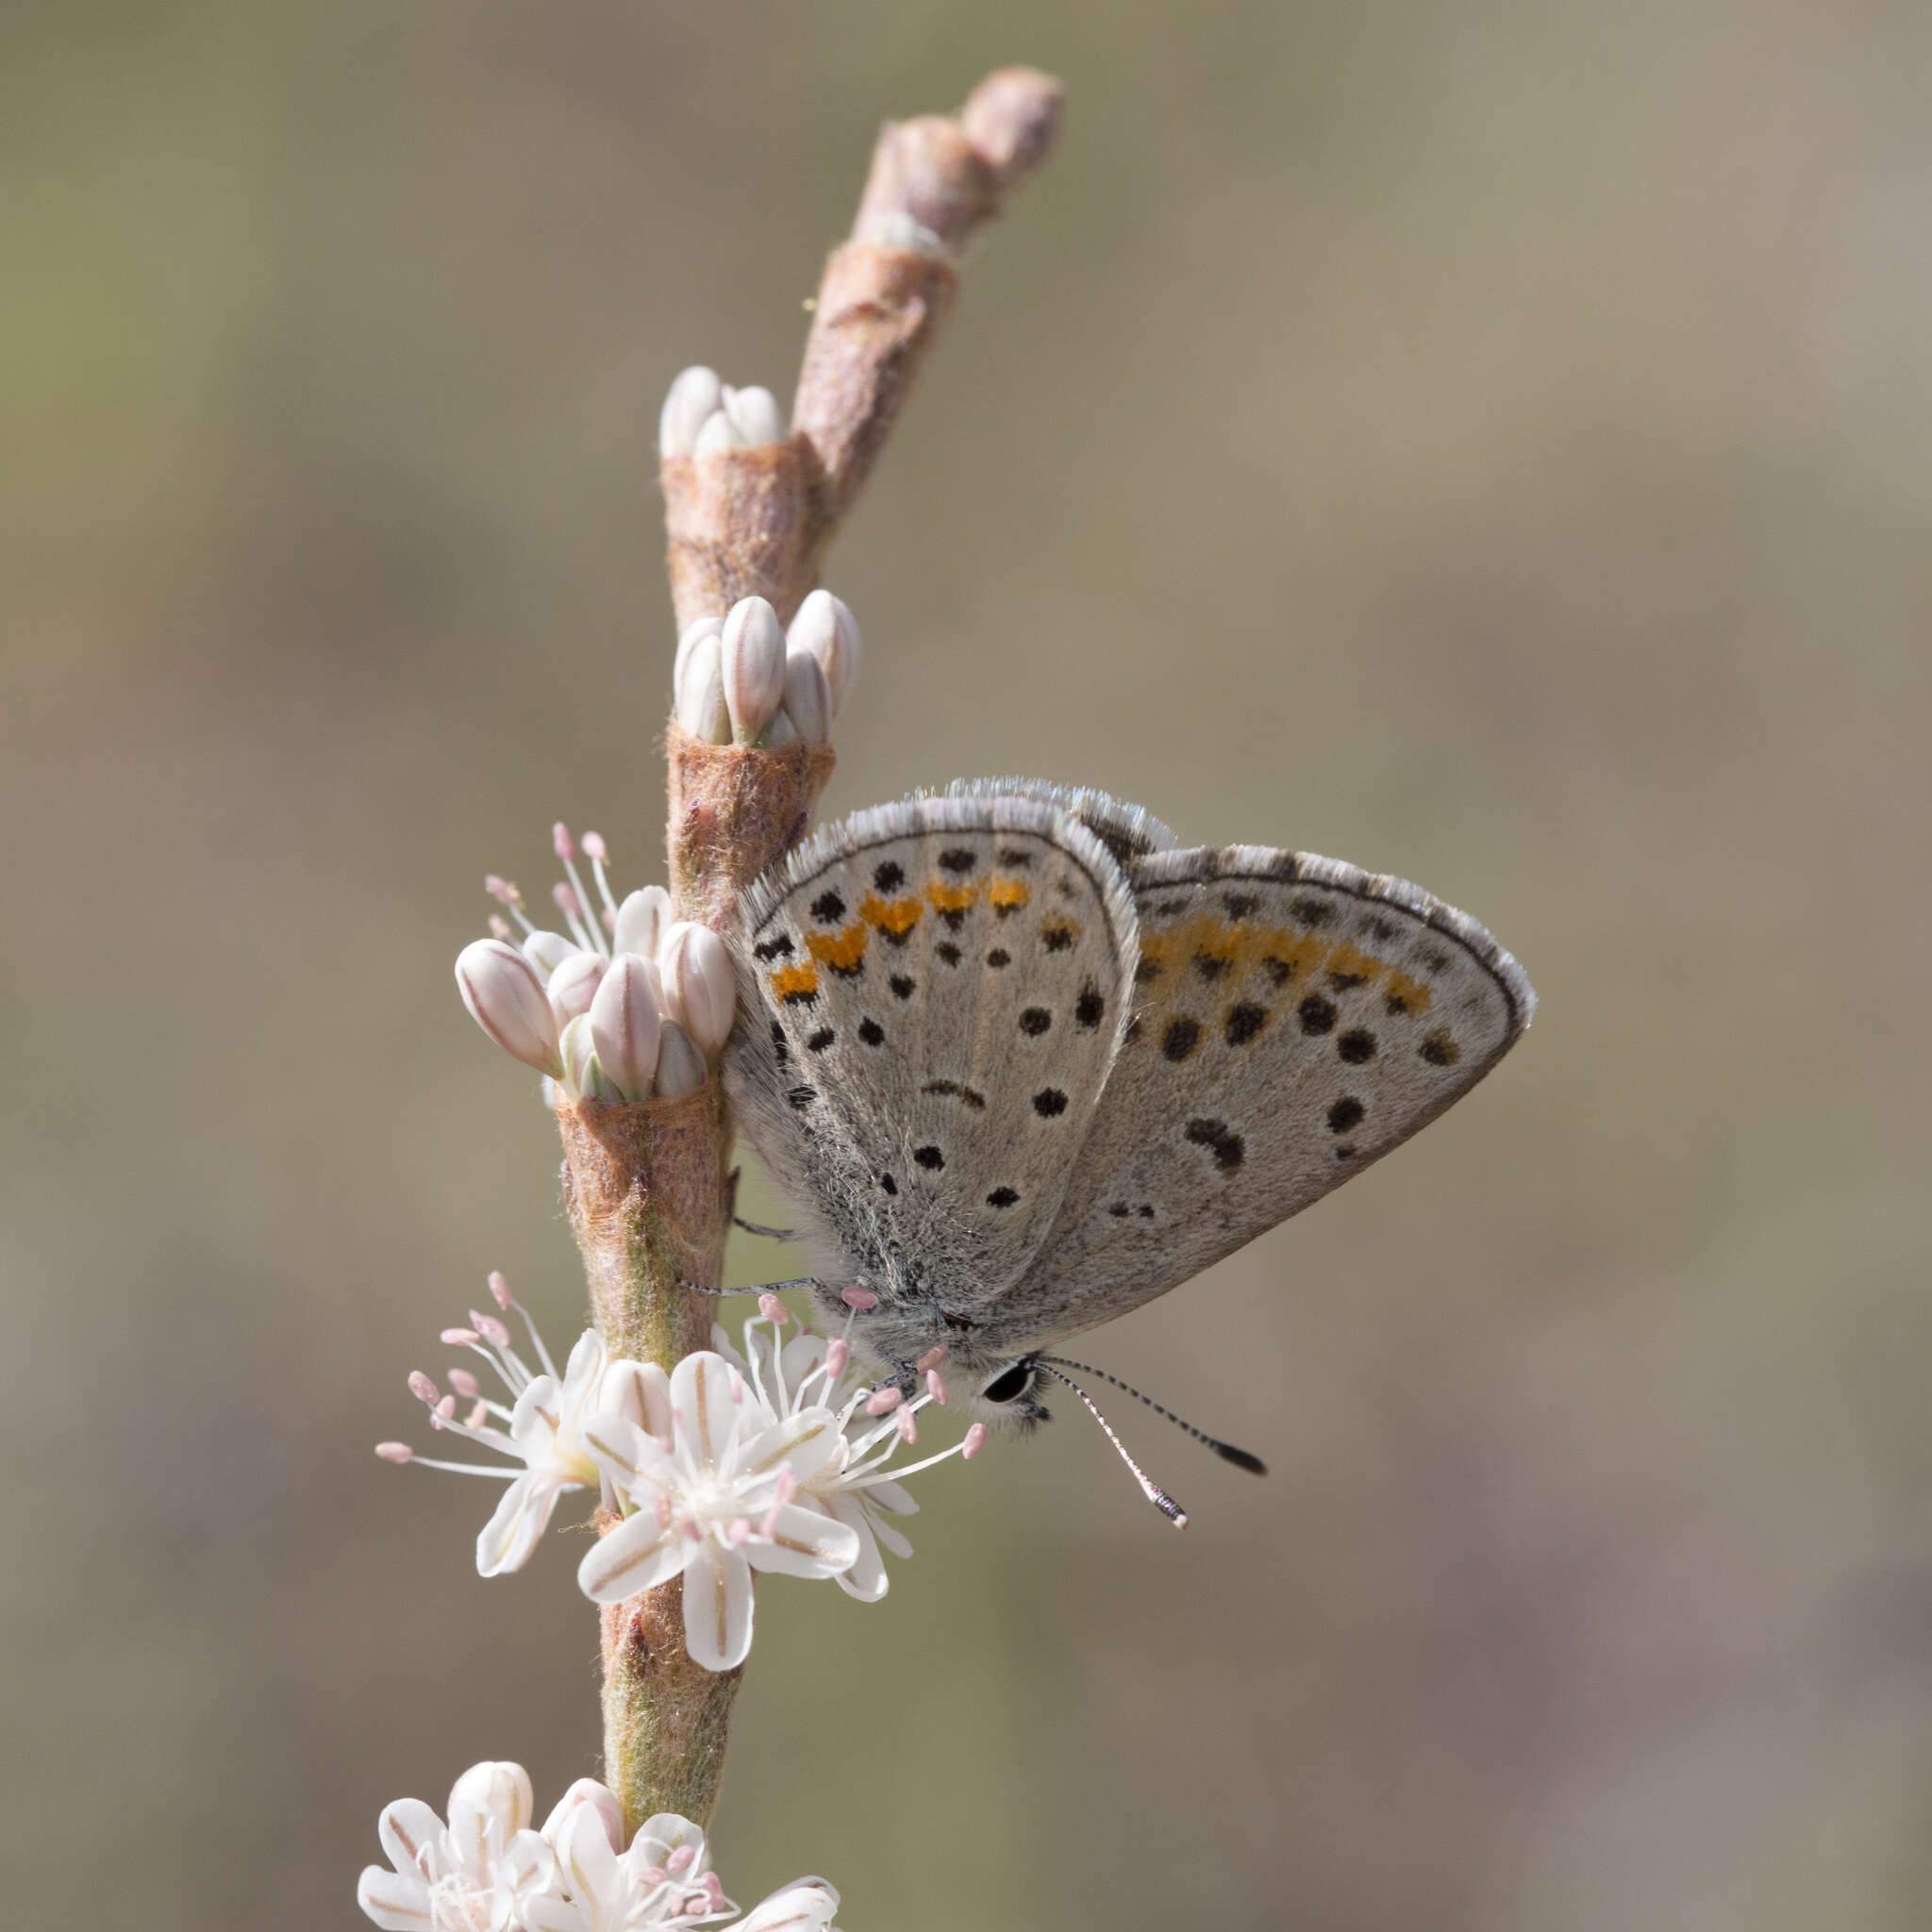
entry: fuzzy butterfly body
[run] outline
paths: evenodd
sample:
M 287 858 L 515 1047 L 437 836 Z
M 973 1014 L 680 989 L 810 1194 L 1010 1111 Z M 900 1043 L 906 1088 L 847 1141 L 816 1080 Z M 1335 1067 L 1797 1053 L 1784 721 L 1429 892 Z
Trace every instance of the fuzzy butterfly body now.
M 1479 924 L 1412 886 L 1331 860 L 1261 847 L 1178 850 L 1165 825 L 1106 796 L 1023 781 L 989 781 L 861 812 L 819 832 L 745 894 L 734 950 L 741 996 L 724 1079 L 745 1132 L 798 1209 L 831 1308 L 848 1283 L 876 1297 L 853 1333 L 895 1375 L 943 1343 L 957 1375 L 987 1377 L 1024 1407 L 1029 1378 L 998 1372 L 1161 1294 L 1320 1197 L 1415 1132 L 1481 1078 L 1522 1034 L 1535 1007 L 1527 977 Z

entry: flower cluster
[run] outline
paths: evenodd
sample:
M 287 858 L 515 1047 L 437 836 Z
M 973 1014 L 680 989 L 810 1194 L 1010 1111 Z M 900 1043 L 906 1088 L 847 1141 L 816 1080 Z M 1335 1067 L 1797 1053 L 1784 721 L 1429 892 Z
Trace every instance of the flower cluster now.
M 773 747 L 799 738 L 823 745 L 830 741 L 832 724 L 857 675 L 863 641 L 850 608 L 828 591 L 817 589 L 804 599 L 787 632 L 770 602 L 756 596 L 739 600 L 723 620 L 704 618 L 688 626 L 679 641 L 674 673 L 675 711 L 681 729 L 705 742 Z
M 566 931 L 537 926 L 516 885 L 492 874 L 484 883 L 503 910 L 491 916 L 491 938 L 466 946 L 456 962 L 456 979 L 466 1007 L 487 1035 L 514 1058 L 542 1072 L 564 1097 L 634 1102 L 686 1094 L 703 1085 L 731 1029 L 736 994 L 729 955 L 719 937 L 702 924 L 672 919 L 670 896 L 659 887 L 643 887 L 618 903 L 608 881 L 606 842 L 593 831 L 580 842 L 596 886 L 593 899 L 576 864 L 579 848 L 563 823 L 553 827 L 554 847 L 567 875 L 551 892 Z
M 752 1644 L 755 1571 L 837 1579 L 846 1593 L 871 1603 L 889 1588 L 882 1552 L 905 1558 L 912 1547 L 890 1519 L 917 1512 L 901 1480 L 956 1454 L 971 1459 L 987 1437 L 977 1423 L 950 1449 L 895 1467 L 899 1450 L 917 1441 L 919 1410 L 947 1398 L 937 1349 L 919 1364 L 924 1386 L 910 1401 L 896 1384 L 879 1385 L 855 1368 L 845 1337 L 783 1333 L 791 1318 L 774 1294 L 760 1297 L 760 1314 L 743 1324 L 741 1351 L 714 1329 L 714 1348 L 685 1357 L 668 1375 L 659 1365 L 608 1357 L 594 1334 L 581 1336 L 561 1374 L 500 1274 L 491 1276 L 498 1308 L 523 1317 L 540 1369 L 525 1363 L 501 1318 L 472 1309 L 469 1324 L 443 1330 L 444 1343 L 478 1354 L 501 1382 L 508 1402 L 487 1395 L 473 1371 L 448 1370 L 446 1391 L 419 1370 L 408 1380 L 438 1430 L 457 1434 L 505 1457 L 503 1465 L 429 1460 L 425 1466 L 504 1478 L 510 1486 L 477 1540 L 477 1568 L 486 1576 L 517 1570 L 528 1559 L 564 1492 L 595 1488 L 610 1526 L 579 1565 L 578 1584 L 596 1602 L 617 1602 L 681 1575 L 686 1650 L 704 1668 L 721 1672 L 743 1662 Z M 382 1442 L 376 1453 L 391 1462 L 423 1461 L 406 1442 Z
M 777 402 L 770 391 L 761 387 L 734 388 L 723 383 L 714 370 L 696 364 L 682 371 L 670 387 L 660 416 L 659 449 L 663 458 L 703 458 L 731 450 L 767 445 L 786 441 L 788 433 Z
M 705 1835 L 699 1826 L 672 1813 L 653 1816 L 624 1845 L 622 1807 L 603 1784 L 585 1778 L 571 1787 L 539 1830 L 532 1827 L 532 1786 L 522 1765 L 497 1760 L 475 1765 L 458 1778 L 449 1797 L 447 1824 L 422 1800 L 399 1799 L 382 1809 L 377 1831 L 391 1868 L 365 1867 L 357 1890 L 361 1910 L 387 1932 L 675 1932 L 731 1920 L 739 1911 L 708 1864 Z M 735 1932 L 832 1932 L 840 1895 L 824 1879 L 808 1876 L 780 1889 L 738 1923 Z

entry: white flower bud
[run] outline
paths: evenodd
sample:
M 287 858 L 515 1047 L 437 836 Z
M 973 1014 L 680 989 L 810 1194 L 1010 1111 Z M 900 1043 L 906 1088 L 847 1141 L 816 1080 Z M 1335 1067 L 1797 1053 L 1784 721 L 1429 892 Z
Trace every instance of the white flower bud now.
M 817 657 L 810 650 L 796 648 L 788 649 L 782 713 L 789 716 L 799 736 L 816 743 L 829 743 L 834 705 L 827 677 Z
M 720 618 L 700 618 L 686 627 L 679 638 L 675 652 L 674 669 L 674 691 L 682 688 L 685 667 L 697 642 L 705 636 L 716 638 L 722 634 L 723 622 Z
M 530 1824 L 533 1810 L 532 1782 L 523 1766 L 509 1761 L 484 1761 L 464 1772 L 457 1781 L 451 1794 L 452 1807 L 463 1800 L 475 1805 L 501 1825 L 505 1841 Z
M 696 1091 L 705 1084 L 708 1073 L 704 1058 L 679 1025 L 667 1022 L 662 1027 L 655 1082 L 657 1096 L 660 1099 L 673 1099 Z
M 785 637 L 771 603 L 759 596 L 738 601 L 725 619 L 721 641 L 721 658 L 724 690 L 736 742 L 756 743 L 782 702 L 785 673 Z
M 662 979 L 666 1012 L 708 1059 L 715 1058 L 731 1031 L 737 990 L 729 955 L 722 940 L 707 926 L 693 922 L 676 922 L 667 933 L 658 961 Z
M 652 962 L 632 953 L 622 953 L 612 961 L 589 1009 L 590 1029 L 598 1062 L 629 1101 L 641 1101 L 649 1097 L 660 1044 L 662 991 L 658 969 Z
M 559 1041 L 567 1090 L 576 1097 L 584 1099 L 608 1099 L 622 1097 L 613 1091 L 597 1058 L 588 1015 L 578 1015 L 564 1027 Z
M 551 974 L 547 984 L 548 998 L 560 1028 L 589 1010 L 608 963 L 594 953 L 574 951 Z
M 553 931 L 538 930 L 525 937 L 522 945 L 523 954 L 536 968 L 541 977 L 546 981 L 565 960 L 582 950 L 577 942 Z
M 692 445 L 691 454 L 695 459 L 743 447 L 743 440 L 721 407 L 706 419 Z
M 782 414 L 771 391 L 761 387 L 735 389 L 726 386 L 723 391 L 723 407 L 745 445 L 754 446 L 781 442 L 788 440 Z
M 685 732 L 706 743 L 730 743 L 731 724 L 724 693 L 720 640 L 709 634 L 695 640 L 691 651 L 678 671 L 675 691 L 675 706 L 679 725 Z
M 825 590 L 818 589 L 805 598 L 788 632 L 788 648 L 808 650 L 818 660 L 827 678 L 834 716 L 840 711 L 857 676 L 862 655 L 862 638 L 850 607 Z
M 795 739 L 800 735 L 786 710 L 781 706 L 758 741 L 761 748 L 775 748 Z
M 665 931 L 672 920 L 671 895 L 662 887 L 649 886 L 629 893 L 619 908 L 612 941 L 614 953 L 635 953 L 655 961 Z
M 525 1063 L 553 1075 L 561 1073 L 558 1024 L 535 969 L 515 948 L 498 940 L 478 941 L 464 948 L 456 964 L 456 978 L 466 1008 L 488 1036 L 502 1048 Z
M 703 424 L 722 407 L 723 390 L 716 373 L 708 367 L 700 365 L 685 369 L 672 383 L 660 414 L 659 453 L 666 458 L 690 455 Z

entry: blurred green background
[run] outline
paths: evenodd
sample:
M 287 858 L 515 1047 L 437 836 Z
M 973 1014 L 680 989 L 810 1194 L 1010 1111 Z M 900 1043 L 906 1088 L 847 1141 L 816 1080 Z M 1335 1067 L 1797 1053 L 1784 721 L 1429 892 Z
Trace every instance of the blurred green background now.
M 1185 1537 L 1160 1524 L 1080 1418 L 926 1479 L 917 1556 L 876 1608 L 780 1579 L 767 1588 L 716 1844 L 737 1897 L 823 1869 L 854 1932 L 1201 1924 L 1395 1932 L 1920 1929 L 1932 1915 L 1932 1309 L 1925 1289 L 1932 313 L 1932 11 L 1688 0 L 1568 8 L 1490 0 L 699 4 L 76 2 L 13 19 L 0 73 L 5 898 L 8 1557 L 0 1571 L 6 1898 L 18 1924 L 347 1927 L 380 1805 L 498 1754 L 531 1765 L 542 1805 L 595 1763 L 594 1630 L 564 1542 L 507 1581 L 474 1575 L 480 1489 L 377 1463 L 368 1444 L 413 1428 L 404 1376 L 501 1265 L 561 1338 L 582 1305 L 542 1107 L 460 1011 L 449 961 L 483 924 L 486 867 L 547 884 L 550 819 L 603 829 L 628 881 L 662 876 L 660 732 L 671 650 L 652 445 L 663 386 L 690 360 L 787 391 L 823 250 L 844 230 L 879 118 L 953 105 L 989 66 L 1028 59 L 1070 82 L 1062 154 L 974 254 L 952 330 L 829 571 L 869 640 L 828 809 L 963 774 L 1026 771 L 1123 791 L 1198 840 L 1291 843 L 1414 877 L 1488 922 L 1536 977 L 1542 1017 L 1503 1071 L 1409 1150 L 1089 1348 L 1274 1465 L 1260 1485 L 1129 1414 L 1128 1438 L 1194 1514 Z M 740 1279 L 784 1257 L 741 1242 Z

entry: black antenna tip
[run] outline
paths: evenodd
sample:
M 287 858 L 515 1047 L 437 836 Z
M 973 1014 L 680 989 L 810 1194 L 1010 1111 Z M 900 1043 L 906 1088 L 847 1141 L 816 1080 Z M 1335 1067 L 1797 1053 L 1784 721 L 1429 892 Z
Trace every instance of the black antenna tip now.
M 1268 1474 L 1267 1466 L 1260 1458 L 1231 1444 L 1216 1441 L 1210 1445 L 1221 1457 L 1245 1471 L 1259 1475 Z

